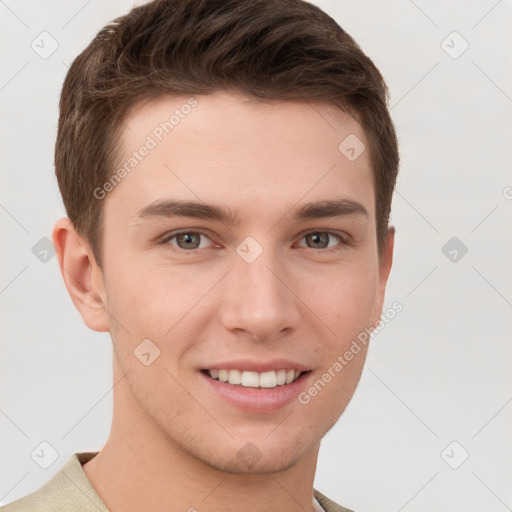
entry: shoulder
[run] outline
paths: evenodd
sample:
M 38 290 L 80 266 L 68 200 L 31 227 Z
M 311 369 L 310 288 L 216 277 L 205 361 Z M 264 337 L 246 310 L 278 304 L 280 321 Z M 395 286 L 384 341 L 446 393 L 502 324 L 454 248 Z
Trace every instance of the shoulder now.
M 350 509 L 348 509 L 338 504 L 331 500 L 315 489 L 313 490 L 314 496 L 318 501 L 322 507 L 326 512 L 355 512 Z
M 36 491 L 0 508 L 0 512 L 52 512 L 70 507 L 76 512 L 109 512 L 97 495 L 87 479 L 82 469 L 82 464 L 94 457 L 98 452 L 85 452 L 83 453 L 75 453 L 68 461 L 49 481 Z M 315 489 L 314 496 L 326 512 L 353 512 L 353 511 L 337 504 Z
M 75 512 L 109 512 L 97 495 L 84 474 L 81 465 L 94 456 L 98 452 L 85 452 L 83 453 L 75 453 L 55 475 L 39 489 L 15 501 L 0 508 L 0 512 L 52 512 L 59 510 L 71 509 Z
M 64 505 L 69 505 L 66 489 L 58 485 L 59 480 L 58 474 L 37 490 L 14 501 L 4 506 L 0 507 L 0 512 L 50 512 Z

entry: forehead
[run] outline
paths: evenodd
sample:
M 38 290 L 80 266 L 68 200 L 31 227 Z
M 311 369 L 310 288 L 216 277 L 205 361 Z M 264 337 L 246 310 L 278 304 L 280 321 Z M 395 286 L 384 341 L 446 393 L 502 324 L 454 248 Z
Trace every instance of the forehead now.
M 108 195 L 106 209 L 113 203 L 117 211 L 130 216 L 152 202 L 169 196 L 181 200 L 191 199 L 219 204 L 230 204 L 243 213 L 245 207 L 251 208 L 251 215 L 270 216 L 278 206 L 344 197 L 364 203 L 369 213 L 373 215 L 373 181 L 367 140 L 361 125 L 348 114 L 331 105 L 307 102 L 257 102 L 243 95 L 224 92 L 217 92 L 209 95 L 181 96 L 163 95 L 135 106 L 126 117 L 119 144 L 117 170 L 124 169 L 123 177 Z

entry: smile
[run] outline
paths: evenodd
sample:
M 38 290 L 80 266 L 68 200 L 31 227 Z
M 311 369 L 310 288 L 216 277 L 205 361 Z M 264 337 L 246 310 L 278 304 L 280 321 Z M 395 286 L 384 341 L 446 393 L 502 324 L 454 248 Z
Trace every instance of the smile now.
M 221 382 L 243 387 L 262 388 L 273 388 L 290 384 L 299 378 L 304 372 L 291 369 L 282 369 L 275 371 L 258 372 L 252 371 L 244 371 L 236 369 L 210 369 L 205 372 L 213 379 Z

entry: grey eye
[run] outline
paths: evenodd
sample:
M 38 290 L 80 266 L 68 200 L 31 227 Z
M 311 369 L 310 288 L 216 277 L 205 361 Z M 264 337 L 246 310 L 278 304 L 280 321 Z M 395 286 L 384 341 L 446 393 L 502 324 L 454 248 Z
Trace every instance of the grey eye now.
M 333 233 L 327 232 L 317 231 L 319 232 L 312 232 L 304 235 L 303 239 L 306 240 L 306 246 L 310 248 L 316 248 L 323 249 L 336 244 L 336 243 L 341 241 L 341 238 L 337 235 Z M 330 238 L 336 242 L 329 245 Z
M 199 247 L 200 241 L 200 234 L 190 233 L 185 233 L 176 236 L 177 243 L 180 248 L 191 249 L 195 249 Z
M 208 238 L 201 233 L 197 232 L 184 232 L 175 235 L 171 237 L 168 241 L 168 243 L 171 243 L 181 249 L 188 250 L 186 249 L 193 250 L 201 248 L 201 237 Z M 171 242 L 176 239 L 176 244 Z

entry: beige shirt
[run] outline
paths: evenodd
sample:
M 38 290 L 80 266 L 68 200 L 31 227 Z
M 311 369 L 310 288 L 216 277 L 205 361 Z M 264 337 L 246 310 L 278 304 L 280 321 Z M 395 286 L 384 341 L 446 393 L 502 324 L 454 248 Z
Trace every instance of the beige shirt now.
M 0 508 L 0 512 L 110 512 L 95 491 L 83 470 L 82 465 L 92 459 L 99 452 L 83 452 L 73 454 L 68 461 L 49 481 L 36 491 Z M 336 512 L 353 512 L 330 500 L 314 489 L 314 496 L 316 503 L 314 503 L 315 511 Z

